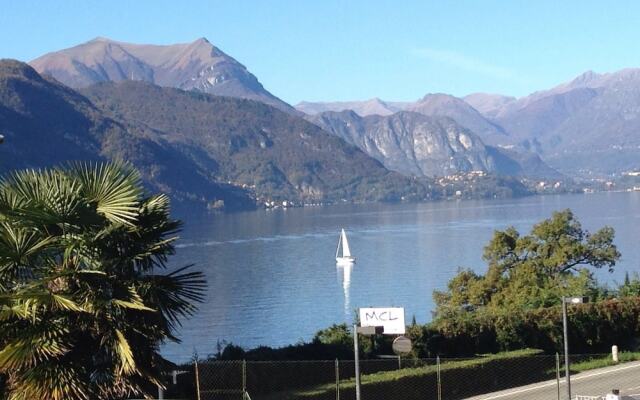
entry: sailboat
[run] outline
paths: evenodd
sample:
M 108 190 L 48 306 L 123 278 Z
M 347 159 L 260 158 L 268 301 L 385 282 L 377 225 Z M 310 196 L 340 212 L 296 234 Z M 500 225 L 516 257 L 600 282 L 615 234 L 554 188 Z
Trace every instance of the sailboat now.
M 336 252 L 336 261 L 338 265 L 347 265 L 355 263 L 355 257 L 351 255 L 350 249 L 345 230 L 343 228 L 340 235 Z M 341 249 L 342 253 L 340 254 Z

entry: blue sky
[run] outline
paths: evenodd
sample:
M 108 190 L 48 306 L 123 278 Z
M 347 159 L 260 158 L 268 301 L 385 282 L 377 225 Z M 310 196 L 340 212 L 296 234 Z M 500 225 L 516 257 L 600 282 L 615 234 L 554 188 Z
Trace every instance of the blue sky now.
M 587 70 L 607 72 L 629 67 L 640 67 L 640 1 L 522 1 L 510 0 L 496 1 L 464 0 L 414 1 L 338 1 L 328 0 L 182 1 L 0 0 L 0 57 L 30 60 L 44 53 L 71 46 L 101 36 L 129 42 L 166 44 L 191 41 L 203 36 L 248 67 L 272 93 L 291 103 L 303 100 L 346 100 L 378 97 L 389 100 L 413 100 L 427 93 L 444 92 L 460 96 L 479 91 L 521 96 L 566 81 Z

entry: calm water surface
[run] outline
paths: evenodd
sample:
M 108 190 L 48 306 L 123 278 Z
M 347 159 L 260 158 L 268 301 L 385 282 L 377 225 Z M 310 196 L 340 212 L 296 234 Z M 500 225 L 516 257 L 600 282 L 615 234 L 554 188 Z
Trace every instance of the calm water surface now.
M 352 322 L 356 308 L 370 306 L 405 306 L 407 321 L 414 315 L 419 322 L 428 322 L 433 308 L 432 291 L 443 288 L 459 267 L 470 267 L 481 272 L 485 269 L 481 257 L 483 247 L 491 237 L 494 230 L 514 226 L 523 233 L 535 223 L 550 216 L 553 211 L 571 207 L 586 229 L 593 230 L 608 224 L 616 229 L 616 242 L 623 256 L 614 273 L 599 271 L 597 275 L 602 282 L 621 282 L 626 271 L 640 271 L 640 192 L 581 195 L 543 196 L 512 200 L 467 201 L 392 205 L 368 204 L 251 212 L 228 215 L 177 213 L 186 223 L 173 263 L 177 266 L 193 263 L 206 274 L 208 281 L 207 299 L 195 316 L 185 322 L 181 331 L 182 344 L 168 344 L 163 351 L 168 358 L 178 361 L 187 359 L 196 351 L 201 355 L 215 353 L 217 340 L 226 340 L 245 347 L 261 345 L 278 346 L 310 339 L 316 331 L 335 323 Z M 340 227 L 347 229 L 352 252 L 358 259 L 353 268 L 336 267 L 334 258 Z

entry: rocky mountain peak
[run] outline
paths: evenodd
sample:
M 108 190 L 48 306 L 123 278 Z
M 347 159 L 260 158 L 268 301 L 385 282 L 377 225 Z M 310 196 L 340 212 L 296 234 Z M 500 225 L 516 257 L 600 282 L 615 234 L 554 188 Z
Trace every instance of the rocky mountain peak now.
M 585 86 L 602 77 L 601 76 L 601 75 L 591 70 L 588 70 L 575 78 L 570 82 L 570 86 Z
M 129 80 L 140 80 L 163 86 L 204 92 L 218 95 L 258 100 L 288 112 L 294 112 L 293 108 L 267 91 L 253 74 L 249 72 L 246 67 L 202 37 L 192 42 L 167 45 L 136 44 L 117 41 L 103 37 L 98 37 L 77 46 L 44 55 L 29 63 L 39 72 L 50 75 L 66 85 L 75 88 L 82 88 L 101 82 Z

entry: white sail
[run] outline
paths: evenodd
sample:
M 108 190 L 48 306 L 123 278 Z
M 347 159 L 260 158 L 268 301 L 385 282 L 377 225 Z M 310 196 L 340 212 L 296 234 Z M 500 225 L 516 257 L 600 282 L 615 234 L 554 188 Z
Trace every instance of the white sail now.
M 336 251 L 336 261 L 338 265 L 342 265 L 353 264 L 355 261 L 355 257 L 352 256 L 349 245 L 345 230 L 342 228 L 339 238 L 338 245 Z
M 351 254 L 347 238 L 346 233 L 344 229 L 343 228 L 341 232 L 342 252 L 342 257 L 351 257 Z

